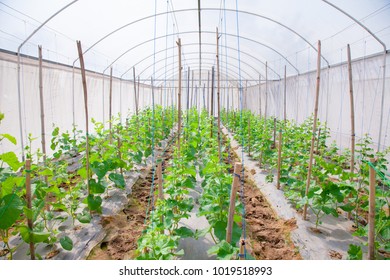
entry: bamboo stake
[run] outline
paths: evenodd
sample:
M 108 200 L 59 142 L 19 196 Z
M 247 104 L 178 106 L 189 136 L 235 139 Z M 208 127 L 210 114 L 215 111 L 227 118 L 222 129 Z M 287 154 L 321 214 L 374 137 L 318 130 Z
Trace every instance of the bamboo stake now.
M 210 93 L 209 95 L 210 91 L 210 71 L 208 71 L 208 75 L 207 78 L 208 76 L 207 85 L 207 99 L 206 97 L 207 102 L 206 103 L 207 111 L 210 115 L 209 101 Z
M 163 103 L 163 88 L 161 84 L 160 89 L 160 104 L 162 107 Z
M 88 99 L 86 79 L 84 62 L 82 49 L 80 40 L 79 42 L 78 40 L 77 43 L 79 58 L 81 70 L 83 89 L 84 95 L 85 115 L 86 127 L 86 152 L 85 150 L 86 156 L 86 167 L 87 181 L 87 185 L 88 195 L 90 194 L 90 190 L 89 177 L 90 177 L 89 170 L 89 127 L 88 106 Z
M 375 258 L 375 194 L 376 188 L 375 190 L 376 182 L 376 171 L 370 165 L 369 174 L 369 204 L 368 225 L 368 259 L 370 260 L 374 260 Z M 375 164 L 375 161 L 372 157 L 370 160 L 371 164 Z
M 190 87 L 189 89 L 190 81 L 189 83 L 190 79 L 190 67 L 188 67 L 187 72 L 187 98 L 186 103 L 187 101 L 187 108 L 186 106 L 187 111 L 187 115 L 186 122 L 188 126 L 189 118 L 189 109 L 190 93 Z
M 242 168 L 242 163 L 241 163 L 236 162 L 234 166 L 233 182 L 232 185 L 230 197 L 230 202 L 228 216 L 228 221 L 226 235 L 226 241 L 231 244 L 232 238 L 233 222 L 235 209 L 235 205 L 236 195 L 238 190 Z
M 287 92 L 286 85 L 287 85 L 286 78 L 286 66 L 285 64 L 284 71 L 284 122 L 286 123 L 287 118 L 286 113 L 286 90 Z
M 276 148 L 276 119 L 274 116 L 274 121 L 273 136 L 273 147 Z
M 351 53 L 350 46 L 348 43 L 347 48 L 348 65 L 349 81 L 349 87 L 350 105 L 350 109 L 351 129 L 351 152 L 350 169 L 351 177 L 354 173 L 354 169 L 355 161 L 354 163 L 355 149 L 355 124 L 354 107 L 353 86 L 352 72 L 351 59 Z M 351 219 L 351 212 L 348 212 L 348 219 Z
M 318 104 L 319 98 L 320 81 L 321 61 L 321 41 L 318 41 L 318 47 L 317 68 L 317 74 L 316 89 L 315 102 L 314 115 L 313 126 L 311 144 L 309 163 L 305 193 L 306 198 L 307 197 L 310 185 L 311 179 L 312 168 L 313 160 L 314 145 L 315 139 L 315 135 L 317 127 Z M 308 203 L 307 205 L 307 202 L 304 207 L 303 214 L 303 219 L 306 220 Z
M 277 179 L 277 189 L 280 189 L 280 184 L 281 172 L 282 150 L 282 131 L 280 128 L 279 132 L 278 147 L 278 162 Z
M 250 121 L 250 117 L 248 117 L 248 155 L 251 156 L 251 136 Z
M 45 120 L 44 111 L 43 90 L 43 85 L 42 64 L 42 48 L 39 44 L 38 48 L 39 56 L 39 87 L 40 105 L 40 109 L 41 129 L 41 141 L 43 157 L 44 166 L 46 166 L 46 150 L 45 129 Z M 45 175 L 44 178 L 45 183 L 48 187 L 48 176 Z M 49 210 L 49 204 L 47 204 L 45 209 Z M 49 197 L 50 193 L 45 201 L 49 202 Z
M 137 95 L 136 80 L 135 67 L 133 67 L 133 81 L 134 91 L 134 95 L 135 107 L 136 115 L 138 115 L 138 104 Z
M 214 67 L 212 67 L 212 71 L 211 88 L 211 129 L 210 136 L 212 139 L 213 135 L 214 117 Z
M 217 114 L 218 122 L 217 120 L 218 130 L 218 153 L 220 160 L 222 159 L 221 150 L 221 134 L 220 115 L 220 74 L 219 55 L 219 41 L 218 26 L 216 29 L 216 44 L 217 48 L 216 52 L 217 68 Z
M 178 143 L 178 156 L 180 159 L 180 143 L 181 125 L 181 93 L 182 67 L 181 62 L 182 64 L 181 57 L 181 40 L 179 37 L 178 40 L 176 43 L 178 47 L 178 54 L 179 72 L 179 77 L 178 100 Z
M 157 170 L 158 184 L 158 196 L 159 200 L 163 200 L 164 199 L 163 188 L 163 183 L 162 166 L 162 161 L 160 161 L 157 166 Z M 164 219 L 163 214 L 160 218 L 160 222 L 163 224 L 164 223 Z M 164 233 L 164 229 L 162 229 L 161 233 Z
M 264 118 L 266 121 L 267 117 L 267 113 L 268 97 L 267 99 L 268 93 L 268 63 L 266 62 L 266 68 L 265 75 L 266 73 L 265 82 L 265 109 Z
M 120 162 L 122 159 L 122 155 L 121 150 L 122 142 L 121 144 L 120 134 L 119 125 L 117 128 L 117 136 L 118 134 L 117 141 L 118 155 Z M 124 168 L 120 167 L 120 172 L 123 177 L 123 169 Z
M 259 97 L 259 113 L 260 117 L 262 117 L 262 113 L 261 102 L 261 76 L 259 73 L 259 87 L 258 91 Z
M 31 161 L 30 159 L 26 159 L 25 169 L 26 173 L 26 191 L 27 207 L 30 213 L 32 210 L 32 204 L 31 183 Z M 29 243 L 31 260 L 35 260 L 35 249 L 34 244 L 32 238 L 33 226 L 33 222 L 31 217 L 28 217 L 27 220 L 28 227 L 30 232 L 30 241 Z
M 163 190 L 163 185 L 162 168 L 162 162 L 161 160 L 158 164 L 157 168 L 158 184 L 158 197 L 161 201 L 162 200 L 164 199 Z
M 350 166 L 351 170 L 351 173 L 354 173 L 354 164 L 355 144 L 355 125 L 354 106 L 353 89 L 352 74 L 351 57 L 350 46 L 348 43 L 347 47 L 348 55 L 348 62 L 349 82 L 350 103 L 351 113 L 351 162 Z
M 190 103 L 190 107 L 191 109 L 194 105 L 193 98 L 194 100 L 194 70 L 192 70 L 191 86 L 191 94 Z
M 113 69 L 111 66 L 110 71 L 110 76 L 109 93 L 109 123 L 110 141 L 110 145 L 112 142 L 112 75 Z
M 137 91 L 136 95 L 137 99 L 137 114 L 138 116 L 139 108 L 139 104 L 140 88 L 140 76 L 138 76 L 137 87 Z

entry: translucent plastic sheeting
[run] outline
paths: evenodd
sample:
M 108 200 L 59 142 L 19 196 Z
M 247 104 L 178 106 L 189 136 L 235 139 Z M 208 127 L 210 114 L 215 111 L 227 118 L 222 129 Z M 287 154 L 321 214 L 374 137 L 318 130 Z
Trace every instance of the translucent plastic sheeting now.
M 264 75 L 264 70 L 256 60 L 245 55 L 240 55 L 243 63 L 239 66 L 238 49 L 251 54 L 276 71 L 268 73 L 270 78 L 277 78 L 286 63 L 288 76 L 315 69 L 316 54 L 315 47 L 317 40 L 323 41 L 323 63 L 333 65 L 339 62 L 340 50 L 350 44 L 353 49 L 352 58 L 358 58 L 383 51 L 383 46 L 352 19 L 323 1 L 295 0 L 257 0 L 228 0 L 200 1 L 201 11 L 201 29 L 198 22 L 198 1 L 159 0 L 155 1 L 138 1 L 118 0 L 114 3 L 106 0 L 79 0 L 54 17 L 23 46 L 20 53 L 36 56 L 36 45 L 42 45 L 44 57 L 57 62 L 72 65 L 77 58 L 76 40 L 81 40 L 84 52 L 91 47 L 85 55 L 86 68 L 101 73 L 113 64 L 115 77 L 130 76 L 132 72 L 125 74 L 134 65 L 143 72 L 143 78 L 148 79 L 159 69 L 164 69 L 166 64 L 165 57 L 176 54 L 176 41 L 178 37 L 182 38 L 183 48 L 183 66 L 201 71 L 209 63 L 215 63 L 215 55 L 206 53 L 215 51 L 216 38 L 215 33 L 217 26 L 220 32 L 221 58 L 221 68 L 226 64 L 231 75 L 238 79 L 238 67 L 242 71 L 241 75 L 247 80 L 260 74 Z M 22 42 L 44 21 L 71 2 L 71 0 L 52 1 L 48 0 L 32 0 L 0 1 L 0 48 L 16 51 Z M 389 47 L 390 43 L 388 18 L 390 17 L 390 4 L 382 0 L 332 0 L 331 2 L 366 26 Z M 198 51 L 199 33 L 201 31 L 202 55 L 194 57 L 190 54 Z

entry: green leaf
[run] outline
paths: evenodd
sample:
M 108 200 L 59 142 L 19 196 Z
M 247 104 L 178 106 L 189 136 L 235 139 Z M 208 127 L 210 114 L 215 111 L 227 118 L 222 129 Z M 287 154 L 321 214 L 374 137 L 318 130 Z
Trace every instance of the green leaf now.
M 5 138 L 15 145 L 17 144 L 16 138 L 9 134 L 0 134 L 0 138 L 1 137 Z
M 102 198 L 99 196 L 95 196 L 91 194 L 89 196 L 88 194 L 87 200 L 88 208 L 92 211 L 96 211 L 101 212 L 101 210 Z
M 53 171 L 47 168 L 48 169 L 45 169 L 39 173 L 41 176 L 53 176 Z
M 104 162 L 98 162 L 96 161 L 92 163 L 91 166 L 92 171 L 96 174 L 99 180 L 103 178 L 106 174 L 108 171 L 108 165 Z
M 0 199 L 0 229 L 7 229 L 13 225 L 20 217 L 20 215 L 23 211 L 23 204 L 21 199 L 15 194 L 9 194 Z
M 8 152 L 0 155 L 0 160 L 1 160 L 7 164 L 13 171 L 18 171 L 18 169 L 24 164 L 20 162 L 19 161 L 15 153 L 13 152 Z
M 81 176 L 82 179 L 87 179 L 87 174 L 86 169 L 87 168 L 84 167 L 80 168 L 77 172 L 77 174 Z
M 349 203 L 341 206 L 338 206 L 343 210 L 347 212 L 350 212 L 355 209 L 355 206 L 353 204 Z
M 85 209 L 82 213 L 77 214 L 76 219 L 77 217 L 77 220 L 81 223 L 90 223 L 90 222 L 92 218 L 88 210 Z
M 150 147 L 146 149 L 144 153 L 145 158 L 149 157 L 152 153 L 152 149 Z
M 6 179 L 6 180 L 2 182 L 1 193 L 0 192 L 0 197 L 3 197 L 7 195 L 12 193 L 15 185 L 15 179 L 18 178 L 13 176 L 13 174 Z
M 191 189 L 195 188 L 196 183 L 196 179 L 194 177 L 190 176 L 188 177 L 187 177 L 183 183 L 183 187 L 184 186 L 188 188 L 192 188 Z
M 328 215 L 330 214 L 334 216 L 334 217 L 338 217 L 338 211 L 337 213 L 336 209 L 324 206 L 321 209 L 324 213 Z
M 362 252 L 362 248 L 360 246 L 352 244 L 349 245 L 348 254 L 348 259 L 351 260 L 362 260 L 363 253 Z
M 225 240 L 226 236 L 226 234 L 227 222 L 223 221 L 219 221 L 215 223 L 214 228 L 214 233 L 215 235 L 220 241 Z
M 139 164 L 142 162 L 143 155 L 142 151 L 138 151 L 138 152 L 133 154 L 134 161 Z
M 194 237 L 194 232 L 190 229 L 186 227 L 183 226 L 179 228 L 174 230 L 174 233 L 182 238 Z
M 197 239 L 201 237 L 203 237 L 209 232 L 211 227 L 207 227 L 207 228 L 200 230 L 196 229 L 195 231 L 194 238 Z
M 237 223 L 233 222 L 233 226 L 232 239 L 232 244 L 236 244 L 240 239 L 242 234 L 242 230 L 240 226 Z
M 52 133 L 52 136 L 57 136 L 59 133 L 59 127 L 55 127 Z
M 98 182 L 95 181 L 95 179 L 90 179 L 89 181 L 90 189 L 90 193 L 93 194 L 99 194 L 104 193 L 105 189 L 106 189 L 105 186 L 104 186 Z
M 67 236 L 65 236 L 60 239 L 60 243 L 63 248 L 64 249 L 68 251 L 71 251 L 73 248 L 73 241 Z
M 110 173 L 109 175 L 109 179 L 113 182 L 114 182 L 117 187 L 124 189 L 126 185 L 123 175 L 115 173 Z
M 26 226 L 20 226 L 19 229 L 19 231 L 21 235 L 24 242 L 29 243 L 31 242 L 36 243 L 40 243 L 45 242 L 49 239 L 50 235 L 50 233 L 48 232 L 36 232 L 32 231 Z

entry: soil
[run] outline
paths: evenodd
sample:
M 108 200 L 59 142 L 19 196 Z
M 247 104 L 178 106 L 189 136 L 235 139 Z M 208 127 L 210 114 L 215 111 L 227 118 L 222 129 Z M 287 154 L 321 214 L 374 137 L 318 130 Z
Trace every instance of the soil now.
M 118 215 L 102 217 L 101 222 L 103 228 L 107 234 L 101 243 L 93 249 L 87 259 L 94 260 L 113 260 L 134 259 L 136 256 L 137 242 L 146 226 L 145 221 L 147 210 L 149 204 L 150 190 L 152 183 L 153 170 L 150 166 L 141 171 L 142 172 L 139 179 L 135 183 L 132 188 L 132 192 L 128 197 L 128 204 Z M 171 150 L 167 150 L 164 155 L 162 167 L 165 172 L 166 164 L 171 156 Z M 157 175 L 155 175 L 154 185 L 157 186 Z
M 102 217 L 101 222 L 103 228 L 107 234 L 101 243 L 93 249 L 87 259 L 104 260 L 118 260 L 134 258 L 137 245 L 137 241 L 141 235 L 144 227 L 145 216 L 149 198 L 152 178 L 152 170 L 150 169 L 145 170 L 144 175 L 140 177 L 132 188 L 132 192 L 128 197 L 128 204 L 118 215 Z
M 285 220 L 278 218 L 260 191 L 246 175 L 244 187 L 244 197 L 246 216 L 247 244 L 250 244 L 250 248 L 247 248 L 249 253 L 258 260 L 293 260 L 302 259 L 290 238 L 290 231 L 297 227 L 295 219 Z
M 261 260 L 297 260 L 302 259 L 297 248 L 294 245 L 290 238 L 290 232 L 296 228 L 296 219 L 284 220 L 278 217 L 259 189 L 250 177 L 256 172 L 245 170 L 244 191 L 244 198 L 246 217 L 246 231 L 247 235 L 246 242 L 246 249 L 249 254 L 256 259 Z M 234 149 L 230 149 L 229 154 L 229 158 L 231 162 L 237 162 L 239 161 Z M 230 169 L 229 172 L 232 173 L 234 169 Z
M 332 259 L 336 260 L 340 260 L 342 259 L 342 255 L 338 252 L 333 250 L 331 250 L 330 249 L 329 254 L 331 258 Z

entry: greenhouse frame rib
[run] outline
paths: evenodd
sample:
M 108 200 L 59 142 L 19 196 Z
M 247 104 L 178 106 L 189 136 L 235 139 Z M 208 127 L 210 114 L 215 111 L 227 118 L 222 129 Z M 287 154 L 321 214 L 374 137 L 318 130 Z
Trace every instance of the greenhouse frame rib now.
M 382 130 L 383 122 L 384 100 L 385 91 L 386 71 L 386 62 L 387 48 L 385 43 L 381 40 L 367 27 L 360 21 L 355 18 L 337 6 L 330 2 L 326 0 L 321 0 L 324 2 L 345 15 L 351 19 L 366 31 L 384 48 L 383 59 L 382 88 L 381 105 L 379 130 L 378 143 L 378 147 L 377 151 L 379 152 L 381 149 L 381 144 Z
M 20 81 L 20 53 L 21 49 L 25 43 L 26 43 L 44 26 L 52 19 L 55 17 L 70 6 L 78 1 L 79 0 L 73 0 L 75 1 L 69 3 L 65 6 L 56 12 L 51 16 L 47 19 L 37 28 L 20 44 L 17 50 L 17 69 L 18 97 L 19 119 L 20 131 L 21 143 L 21 147 L 22 159 L 24 162 L 24 151 L 23 132 L 22 125 L 21 106 L 21 102 Z

